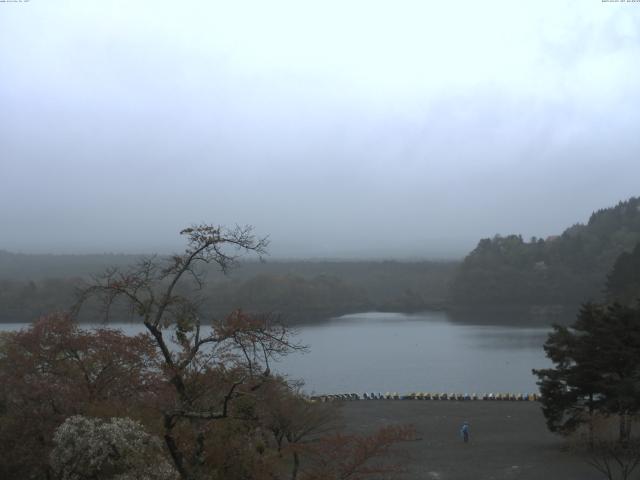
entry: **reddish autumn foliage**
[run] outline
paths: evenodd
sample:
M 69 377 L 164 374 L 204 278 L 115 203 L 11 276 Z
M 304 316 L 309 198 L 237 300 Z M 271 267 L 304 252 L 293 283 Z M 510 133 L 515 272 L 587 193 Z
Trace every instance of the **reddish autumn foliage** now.
M 238 250 L 262 254 L 267 240 L 254 238 L 249 227 L 227 230 L 207 224 L 183 230 L 188 242 L 184 254 L 163 259 L 145 258 L 126 272 L 111 268 L 83 291 L 75 313 L 87 299 L 96 298 L 104 303 L 107 313 L 116 300 L 124 302 L 150 333 L 133 337 L 108 329 L 85 332 L 64 315 L 53 315 L 42 319 L 27 330 L 0 336 L 0 448 L 6 460 L 0 461 L 0 478 L 51 478 L 47 465 L 54 430 L 69 416 L 130 417 L 141 421 L 150 435 L 162 436 L 166 456 L 182 479 L 195 480 L 216 478 L 266 480 L 305 478 L 309 480 L 360 478 L 399 470 L 397 466 L 380 460 L 395 443 L 410 438 L 411 429 L 390 427 L 367 437 L 334 434 L 325 437 L 334 409 L 307 401 L 296 386 L 271 373 L 270 362 L 288 353 L 305 349 L 291 340 L 291 331 L 268 315 L 250 315 L 238 309 L 224 318 L 206 320 L 200 309 L 200 296 L 205 277 L 198 264 L 216 263 L 224 272 L 234 264 Z
M 0 478 L 26 478 L 38 472 L 46 471 L 53 430 L 69 416 L 74 414 L 107 415 L 116 413 L 135 416 L 133 410 L 144 404 L 154 403 L 158 395 L 157 388 L 162 385 L 157 373 L 155 348 L 148 335 L 129 337 L 118 331 L 105 328 L 91 332 L 81 329 L 65 315 L 55 314 L 40 319 L 29 328 L 16 332 L 3 333 L 0 340 L 0 447 L 6 459 L 0 467 Z
M 191 357 L 188 349 L 177 349 L 176 358 L 191 358 L 189 363 L 174 362 L 173 369 L 157 358 L 155 341 L 148 335 L 129 337 L 112 329 L 84 330 L 63 315 L 52 315 L 41 319 L 28 329 L 4 334 L 0 338 L 0 440 L 3 457 L 0 467 L 0 478 L 50 478 L 49 460 L 54 430 L 69 417 L 79 415 L 108 417 L 127 416 L 140 419 L 156 435 L 169 432 L 185 463 L 202 465 L 202 469 L 228 478 L 329 480 L 376 478 L 379 474 L 399 473 L 400 466 L 385 459 L 395 443 L 412 438 L 412 429 L 389 426 L 369 436 L 334 434 L 336 412 L 333 405 L 308 402 L 296 386 L 254 368 L 261 365 L 245 349 L 258 342 L 268 350 L 280 348 L 279 331 L 271 329 L 266 322 L 235 311 L 227 320 L 214 326 L 210 336 L 217 348 L 198 352 Z M 178 374 L 185 397 L 171 382 Z M 160 424 L 163 419 L 172 421 L 169 428 Z M 199 478 L 181 473 L 184 478 Z
M 388 426 L 382 428 L 370 435 L 347 435 L 339 433 L 321 438 L 315 442 L 297 445 L 293 447 L 306 456 L 310 465 L 302 470 L 301 480 L 360 480 L 379 477 L 390 478 L 389 475 L 398 474 L 404 470 L 404 464 L 390 461 L 390 453 L 401 454 L 400 450 L 392 451 L 393 447 L 400 442 L 413 440 L 417 436 L 412 426 Z

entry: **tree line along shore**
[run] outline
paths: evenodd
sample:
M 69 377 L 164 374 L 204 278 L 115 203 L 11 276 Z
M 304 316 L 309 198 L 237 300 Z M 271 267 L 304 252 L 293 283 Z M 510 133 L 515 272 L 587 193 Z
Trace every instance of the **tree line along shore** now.
M 250 312 L 269 312 L 282 315 L 290 323 L 311 322 L 345 314 L 366 311 L 410 312 L 444 309 L 461 316 L 470 311 L 480 318 L 484 311 L 496 315 L 518 311 L 518 316 L 542 319 L 555 316 L 556 321 L 570 320 L 579 305 L 586 301 L 608 301 L 613 299 L 629 304 L 640 290 L 638 251 L 633 251 L 640 242 L 640 198 L 635 197 L 593 213 L 585 224 L 577 223 L 554 237 L 524 239 L 519 235 L 500 235 L 480 240 L 476 248 L 462 260 L 440 261 L 311 261 L 294 260 L 246 261 L 227 276 L 213 268 L 208 271 L 208 282 L 203 295 L 205 310 L 214 317 L 240 307 Z M 28 322 L 46 313 L 67 309 L 76 299 L 76 294 L 91 277 L 110 267 L 125 268 L 143 257 L 132 255 L 29 255 L 0 251 L 0 322 Z M 114 305 L 113 319 L 128 320 L 127 312 Z M 99 311 L 89 307 L 81 321 L 91 321 Z

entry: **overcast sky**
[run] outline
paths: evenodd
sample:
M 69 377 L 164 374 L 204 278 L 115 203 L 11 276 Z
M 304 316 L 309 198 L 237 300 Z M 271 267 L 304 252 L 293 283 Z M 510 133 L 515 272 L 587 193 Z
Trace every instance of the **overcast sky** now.
M 301 1 L 74 1 L 32 0 L 25 3 L 0 3 L 0 249 L 27 252 L 136 252 L 179 248 L 178 230 L 192 223 L 249 224 L 270 237 L 273 256 L 431 257 L 461 255 L 479 239 L 497 233 L 547 236 L 588 218 L 590 212 L 640 193 L 640 3 L 607 3 L 600 0 L 559 1 Z

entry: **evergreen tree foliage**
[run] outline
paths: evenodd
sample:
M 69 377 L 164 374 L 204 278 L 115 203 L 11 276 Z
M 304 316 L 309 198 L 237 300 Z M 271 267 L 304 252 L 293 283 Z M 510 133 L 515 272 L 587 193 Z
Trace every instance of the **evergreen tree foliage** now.
M 520 235 L 496 236 L 492 238 L 482 239 L 477 246 L 463 261 L 452 284 L 452 297 L 455 304 L 462 305 L 551 305 L 578 305 L 586 300 L 600 301 L 605 287 L 606 276 L 622 252 L 631 252 L 640 241 L 640 196 L 620 203 L 614 207 L 600 210 L 592 214 L 587 224 L 577 224 L 565 230 L 562 235 L 549 237 L 545 240 L 533 238 L 528 243 Z
M 640 299 L 640 241 L 632 252 L 623 252 L 617 259 L 611 272 L 607 278 L 607 296 L 609 301 L 614 302 L 618 302 L 627 305 L 632 305 Z
M 620 440 L 628 439 L 631 416 L 640 412 L 640 309 L 615 304 L 608 306 L 587 303 L 582 308 L 575 323 L 569 327 L 555 326 L 544 347 L 547 355 L 554 364 L 554 368 L 534 370 L 534 374 L 538 376 L 544 415 L 550 430 L 563 434 L 573 432 L 580 425 L 588 422 L 594 413 L 620 416 Z

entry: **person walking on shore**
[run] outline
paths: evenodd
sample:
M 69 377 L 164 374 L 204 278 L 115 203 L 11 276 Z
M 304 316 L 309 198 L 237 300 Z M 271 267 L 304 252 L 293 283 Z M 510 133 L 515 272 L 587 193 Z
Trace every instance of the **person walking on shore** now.
M 469 425 L 467 421 L 465 421 L 462 426 L 460 432 L 461 436 L 463 439 L 464 443 L 468 443 L 469 439 Z

